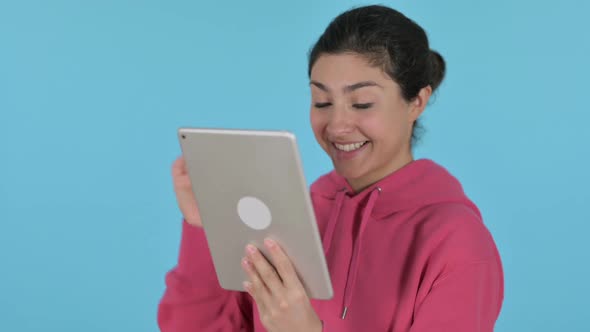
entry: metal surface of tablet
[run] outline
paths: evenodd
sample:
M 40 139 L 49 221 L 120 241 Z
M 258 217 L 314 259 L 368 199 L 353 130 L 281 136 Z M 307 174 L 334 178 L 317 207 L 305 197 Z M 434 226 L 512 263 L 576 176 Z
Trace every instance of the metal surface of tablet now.
M 262 241 L 267 237 L 275 239 L 286 252 L 292 261 L 309 297 L 319 299 L 329 299 L 334 295 L 313 208 L 303 172 L 295 137 L 292 133 L 281 131 L 265 131 L 222 129 L 179 128 L 179 139 L 201 216 L 205 232 L 220 285 L 226 289 L 243 291 L 243 281 L 249 280 L 241 267 L 241 260 L 245 255 L 245 245 L 254 244 L 266 257 L 270 257 Z

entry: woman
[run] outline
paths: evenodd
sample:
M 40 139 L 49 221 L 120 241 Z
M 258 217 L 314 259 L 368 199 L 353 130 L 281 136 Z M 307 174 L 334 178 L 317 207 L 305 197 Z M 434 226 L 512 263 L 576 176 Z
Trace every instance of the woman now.
M 319 178 L 310 188 L 334 289 L 334 297 L 327 301 L 309 300 L 287 257 L 276 243 L 266 242 L 276 267 L 275 271 L 255 248 L 246 248 L 243 266 L 249 277 L 245 283 L 248 293 L 226 291 L 219 287 L 200 222 L 198 210 L 182 157 L 173 164 L 173 176 L 178 202 L 184 217 L 179 263 L 167 276 L 167 288 L 159 308 L 159 323 L 162 331 L 410 331 L 415 332 L 438 331 L 492 331 L 503 301 L 503 273 L 498 252 L 477 208 L 465 195 L 459 182 L 443 168 L 430 160 L 413 160 L 412 149 L 418 119 L 444 77 L 445 65 L 443 58 L 429 47 L 426 35 L 422 28 L 395 10 L 381 6 L 369 6 L 351 10 L 340 15 L 329 25 L 309 54 L 309 72 L 312 100 L 310 119 L 316 139 L 332 160 L 335 170 Z

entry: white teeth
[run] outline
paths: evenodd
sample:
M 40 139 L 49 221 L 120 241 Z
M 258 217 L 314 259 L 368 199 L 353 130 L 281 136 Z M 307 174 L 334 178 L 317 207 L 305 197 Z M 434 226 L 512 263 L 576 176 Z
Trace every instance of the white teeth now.
M 356 150 L 363 146 L 367 141 L 363 142 L 361 142 L 349 144 L 345 144 L 345 145 L 334 143 L 334 145 L 337 149 L 348 152 Z

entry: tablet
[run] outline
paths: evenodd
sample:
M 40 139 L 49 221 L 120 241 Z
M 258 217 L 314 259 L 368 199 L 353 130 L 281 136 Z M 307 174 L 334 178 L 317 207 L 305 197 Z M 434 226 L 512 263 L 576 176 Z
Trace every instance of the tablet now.
M 310 298 L 329 299 L 334 295 L 313 208 L 303 172 L 295 136 L 291 132 L 247 130 L 189 128 L 179 128 L 178 133 L 181 147 L 186 163 L 218 279 L 223 289 L 243 291 L 243 281 L 249 280 L 241 267 L 241 260 L 245 255 L 246 244 L 254 244 L 266 257 L 270 257 L 263 243 L 265 238 L 270 237 L 278 242 L 290 258 Z

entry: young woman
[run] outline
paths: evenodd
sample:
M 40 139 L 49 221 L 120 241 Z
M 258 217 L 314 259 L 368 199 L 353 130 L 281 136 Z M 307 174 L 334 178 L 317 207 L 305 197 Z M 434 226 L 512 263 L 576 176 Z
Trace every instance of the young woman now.
M 249 277 L 245 282 L 247 293 L 229 291 L 219 288 L 183 159 L 179 158 L 172 167 L 177 199 L 184 218 L 178 265 L 166 275 L 167 288 L 159 307 L 158 322 L 163 331 L 187 332 L 192 331 L 332 331 L 459 332 L 492 331 L 503 301 L 503 272 L 498 252 L 477 208 L 465 195 L 459 182 L 442 167 L 428 159 L 414 160 L 412 150 L 418 120 L 445 74 L 444 58 L 430 48 L 424 30 L 399 12 L 383 6 L 367 6 L 345 12 L 332 21 L 313 48 L 309 58 L 309 72 L 312 101 L 310 119 L 317 141 L 333 161 L 334 170 L 318 179 L 310 189 L 334 289 L 334 298 L 326 301 L 310 300 L 295 273 L 289 259 L 275 242 L 266 241 L 276 268 L 272 268 L 255 248 L 245 248 L 243 267 Z

